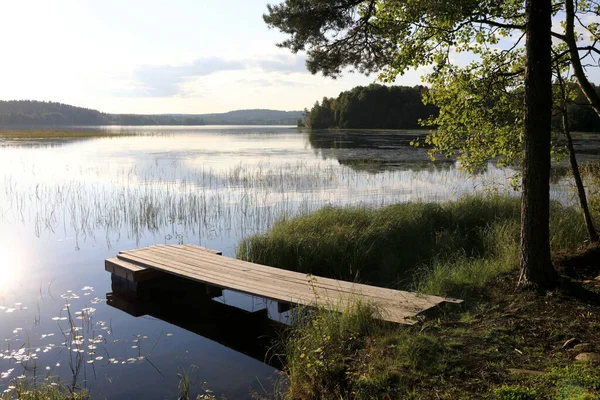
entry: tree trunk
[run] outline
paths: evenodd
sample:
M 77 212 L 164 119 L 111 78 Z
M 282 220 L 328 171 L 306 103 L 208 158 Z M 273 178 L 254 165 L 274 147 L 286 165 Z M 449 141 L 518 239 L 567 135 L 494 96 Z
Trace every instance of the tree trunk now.
M 558 276 L 551 262 L 549 238 L 549 189 L 552 98 L 551 21 L 551 0 L 526 0 L 527 24 L 526 33 L 525 112 L 524 153 L 522 183 L 521 238 L 521 273 L 520 284 L 529 284 L 541 290 L 554 287 L 558 280 Z
M 565 25 L 565 41 L 568 47 L 573 71 L 579 87 L 600 119 L 600 97 L 591 84 L 586 75 L 581 62 L 579 52 L 577 48 L 577 42 L 574 27 L 575 12 L 574 7 L 574 0 L 566 0 L 565 3 L 566 18 Z

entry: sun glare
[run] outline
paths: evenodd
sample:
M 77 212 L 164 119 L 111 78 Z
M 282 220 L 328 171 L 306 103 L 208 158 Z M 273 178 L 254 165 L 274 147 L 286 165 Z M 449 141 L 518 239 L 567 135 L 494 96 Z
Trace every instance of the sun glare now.
M 21 262 L 22 261 L 18 255 L 9 251 L 11 250 L 0 253 L 0 293 L 6 292 L 12 286 L 16 284 L 21 272 L 22 267 Z

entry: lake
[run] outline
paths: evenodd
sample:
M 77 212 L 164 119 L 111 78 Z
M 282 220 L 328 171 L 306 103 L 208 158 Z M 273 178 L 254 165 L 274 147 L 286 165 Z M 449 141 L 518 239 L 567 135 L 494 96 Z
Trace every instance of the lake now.
M 267 313 L 272 321 L 286 323 L 288 315 L 266 300 L 226 291 L 211 304 L 195 307 L 158 298 L 151 304 L 107 304 L 107 295 L 113 291 L 110 274 L 104 271 L 104 260 L 123 250 L 155 244 L 191 243 L 221 251 L 231 257 L 242 237 L 266 231 L 277 219 L 294 217 L 327 206 L 375 206 L 416 200 L 439 201 L 454 199 L 464 194 L 498 190 L 516 195 L 508 183 L 514 171 L 495 167 L 493 163 L 476 177 L 459 171 L 453 161 L 429 163 L 425 149 L 410 148 L 409 142 L 422 132 L 383 132 L 349 131 L 309 133 L 292 127 L 202 127 L 111 127 L 102 129 L 121 134 L 108 137 L 0 141 L 0 244 L 0 337 L 4 342 L 0 351 L 0 392 L 8 389 L 11 379 L 59 377 L 62 383 L 90 389 L 92 397 L 118 399 L 141 398 L 176 398 L 181 375 L 189 376 L 193 394 L 203 393 L 203 387 L 231 399 L 251 398 L 252 393 L 269 393 L 282 382 L 277 370 L 277 359 L 266 351 L 265 338 L 272 329 L 253 317 Z M 553 196 L 569 201 L 569 178 L 553 184 Z M 596 145 L 590 145 L 592 139 L 579 141 L 589 157 L 596 158 Z

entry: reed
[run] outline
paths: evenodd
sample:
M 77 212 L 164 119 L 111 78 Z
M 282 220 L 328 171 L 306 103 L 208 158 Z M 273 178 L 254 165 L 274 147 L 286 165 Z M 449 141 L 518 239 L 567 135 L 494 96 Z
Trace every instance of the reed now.
M 480 190 L 473 185 L 465 185 L 466 177 L 458 170 L 426 171 L 389 171 L 376 175 L 330 165 L 311 165 L 303 162 L 280 165 L 249 167 L 239 164 L 226 169 L 207 167 L 188 169 L 176 163 L 170 168 L 154 164 L 144 167 L 118 168 L 106 177 L 104 170 L 93 168 L 76 172 L 69 170 L 68 178 L 50 181 L 17 179 L 12 173 L 4 177 L 4 191 L 0 195 L 0 219 L 32 225 L 34 233 L 39 236 L 45 233 L 69 233 L 76 237 L 77 243 L 88 238 L 105 240 L 109 246 L 122 235 L 138 241 L 146 234 L 167 233 L 173 236 L 179 235 L 194 236 L 200 241 L 232 236 L 236 239 L 267 231 L 276 221 L 295 218 L 328 206 L 383 206 L 412 199 L 443 201 L 454 199 L 458 193 Z M 22 168 L 35 170 L 35 165 Z M 461 188 L 452 188 L 460 182 Z

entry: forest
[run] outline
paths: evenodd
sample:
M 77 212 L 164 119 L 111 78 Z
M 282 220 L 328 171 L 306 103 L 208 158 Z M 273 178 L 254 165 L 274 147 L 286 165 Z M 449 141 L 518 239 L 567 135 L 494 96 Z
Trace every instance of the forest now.
M 422 96 L 429 89 L 424 86 L 386 86 L 378 84 L 372 84 L 368 86 L 358 86 L 348 91 L 341 92 L 337 98 L 330 98 L 324 97 L 321 102 L 317 102 L 306 114 L 306 125 L 314 129 L 327 129 L 331 128 L 348 129 L 415 129 L 421 127 L 420 121 L 438 113 L 438 108 L 431 104 L 423 105 Z M 569 104 L 569 112 L 570 126 L 573 131 L 590 132 L 600 132 L 600 121 L 592 108 L 586 104 L 586 100 L 582 92 L 577 88 L 576 96 Z M 594 85 L 595 90 L 600 94 L 600 86 Z
M 409 87 L 403 86 L 385 86 L 377 84 L 372 84 L 368 86 L 359 86 L 339 94 L 337 98 L 323 98 L 322 103 L 316 102 L 308 114 L 307 121 L 308 126 L 315 129 L 337 128 L 344 129 L 412 129 L 420 127 L 419 120 L 427 118 L 431 114 L 437 113 L 437 107 L 422 104 L 422 93 L 428 89 L 422 86 Z
M 120 125 L 263 125 L 295 125 L 302 111 L 257 110 L 237 110 L 224 113 L 202 114 L 159 114 L 153 115 L 131 114 L 110 114 L 91 109 L 73 106 L 56 102 L 47 102 L 27 100 L 16 100 L 12 101 L 0 101 L 0 126 L 67 126 Z

